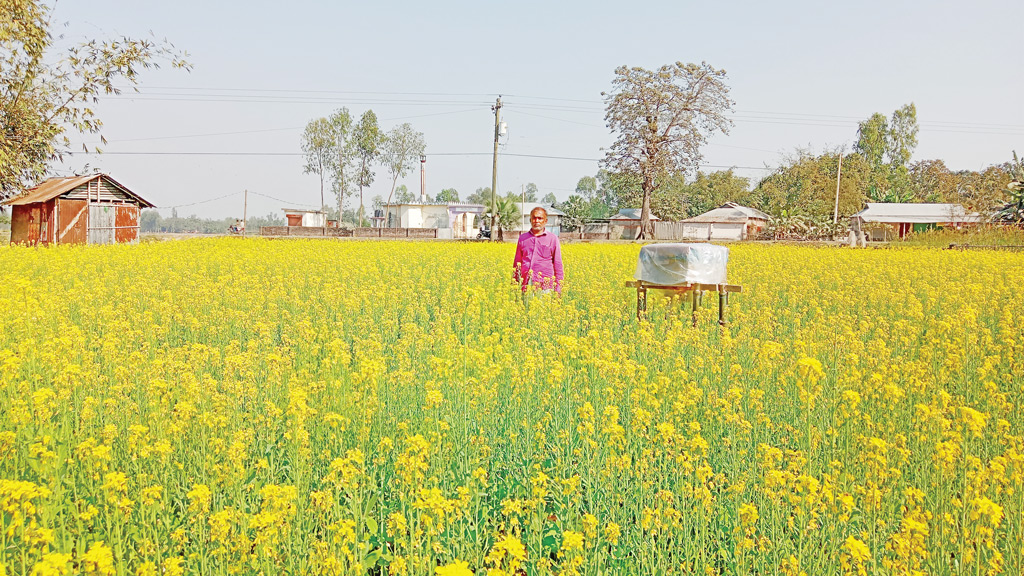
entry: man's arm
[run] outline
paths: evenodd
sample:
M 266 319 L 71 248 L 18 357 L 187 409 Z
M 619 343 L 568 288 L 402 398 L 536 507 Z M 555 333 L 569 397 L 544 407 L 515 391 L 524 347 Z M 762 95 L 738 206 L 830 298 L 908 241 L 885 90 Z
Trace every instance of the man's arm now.
M 513 266 L 513 282 L 518 283 L 522 283 L 522 269 L 523 259 L 522 240 L 521 236 L 517 243 L 516 251 Z
M 556 283 L 556 291 L 560 294 L 564 276 L 562 259 L 561 254 L 560 241 L 556 235 L 554 238 L 554 245 L 552 253 L 553 267 Z

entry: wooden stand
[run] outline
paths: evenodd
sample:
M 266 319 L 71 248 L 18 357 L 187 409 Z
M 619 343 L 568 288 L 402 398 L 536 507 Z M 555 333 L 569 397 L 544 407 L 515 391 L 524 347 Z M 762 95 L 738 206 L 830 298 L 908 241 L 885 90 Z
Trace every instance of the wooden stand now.
M 692 302 L 692 315 L 694 326 L 697 321 L 697 310 L 702 302 L 704 292 L 717 292 L 719 297 L 719 325 L 726 325 L 726 310 L 728 303 L 728 293 L 742 293 L 742 287 L 738 285 L 724 284 L 714 284 L 692 283 L 672 286 L 651 284 L 643 281 L 628 281 L 624 284 L 628 287 L 635 287 L 637 291 L 637 320 L 642 320 L 647 308 L 647 290 L 656 290 L 669 292 L 674 296 L 684 297 L 689 292 Z

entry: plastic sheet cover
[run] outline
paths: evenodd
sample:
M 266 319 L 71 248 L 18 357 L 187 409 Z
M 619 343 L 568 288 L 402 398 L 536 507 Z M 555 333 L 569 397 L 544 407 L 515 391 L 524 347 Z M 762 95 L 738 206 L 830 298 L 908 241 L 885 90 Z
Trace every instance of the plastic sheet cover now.
M 674 243 L 670 244 L 654 244 L 643 246 L 640 250 L 636 272 L 633 278 L 648 283 L 662 285 L 681 285 L 689 283 L 722 284 L 727 283 L 728 248 L 709 244 Z

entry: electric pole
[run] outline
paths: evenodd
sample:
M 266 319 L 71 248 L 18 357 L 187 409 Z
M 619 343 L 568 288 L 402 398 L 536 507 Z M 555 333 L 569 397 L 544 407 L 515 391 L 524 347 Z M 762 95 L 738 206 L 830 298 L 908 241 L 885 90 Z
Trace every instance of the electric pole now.
M 835 202 L 833 224 L 836 224 L 838 220 L 838 211 L 839 197 L 840 187 L 841 171 L 843 155 L 843 151 L 840 151 L 839 159 L 838 163 L 837 180 L 836 187 Z
M 497 174 L 498 152 L 500 129 L 500 110 L 502 106 L 500 94 L 492 108 L 495 115 L 494 142 L 493 154 L 492 177 L 491 227 L 490 238 L 492 242 L 496 240 L 495 228 L 496 212 L 496 196 Z
M 525 227 L 527 222 L 525 216 L 525 205 L 526 201 L 525 190 L 525 185 L 523 183 L 521 191 L 522 195 L 521 214 L 521 221 L 524 228 L 523 232 L 529 229 Z
M 243 238 L 246 234 L 247 222 L 247 202 L 248 192 L 245 188 L 244 198 L 243 217 L 243 221 L 242 232 Z

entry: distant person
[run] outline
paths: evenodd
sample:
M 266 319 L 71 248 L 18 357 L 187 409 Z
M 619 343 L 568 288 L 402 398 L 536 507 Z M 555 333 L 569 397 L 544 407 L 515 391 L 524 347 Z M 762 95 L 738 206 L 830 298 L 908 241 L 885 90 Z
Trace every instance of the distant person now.
M 513 267 L 514 271 L 513 281 L 520 285 L 525 297 L 530 289 L 547 293 L 553 291 L 560 295 L 563 281 L 563 269 L 559 239 L 557 235 L 546 230 L 547 212 L 543 207 L 536 207 L 530 213 L 530 230 L 519 235 Z

